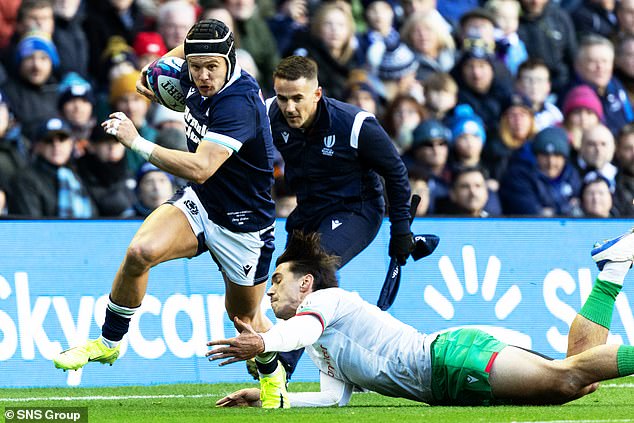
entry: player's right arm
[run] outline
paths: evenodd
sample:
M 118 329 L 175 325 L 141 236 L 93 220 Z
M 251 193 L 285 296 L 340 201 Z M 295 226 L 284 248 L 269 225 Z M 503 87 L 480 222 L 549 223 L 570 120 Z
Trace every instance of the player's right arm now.
M 211 177 L 232 154 L 232 150 L 228 147 L 217 142 L 202 140 L 195 153 L 164 148 L 142 138 L 132 122 L 123 112 L 116 112 L 108 116 L 111 118 L 102 124 L 106 132 L 116 137 L 119 142 L 138 153 L 144 158 L 163 170 L 179 177 L 201 184 Z
M 146 78 L 147 70 L 150 64 L 148 64 L 142 68 L 136 83 L 136 91 L 141 95 L 147 98 L 151 101 L 156 102 L 156 99 L 153 92 L 149 88 L 147 85 L 147 80 Z M 185 45 L 181 44 L 166 53 L 161 57 L 176 57 L 184 59 L 185 57 L 184 50 L 184 46 Z

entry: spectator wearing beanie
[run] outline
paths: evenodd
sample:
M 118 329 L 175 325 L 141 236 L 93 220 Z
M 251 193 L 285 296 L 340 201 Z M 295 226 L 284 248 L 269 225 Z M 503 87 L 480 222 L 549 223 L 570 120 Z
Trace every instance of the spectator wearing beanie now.
M 581 180 L 576 170 L 569 162 L 570 148 L 566 132 L 562 128 L 554 127 L 548 127 L 537 134 L 531 144 L 533 157 L 516 155 L 510 163 L 504 176 L 500 182 L 500 197 L 505 215 L 527 215 L 551 217 L 556 216 L 571 216 L 578 202 L 581 185 Z
M 424 103 L 424 95 L 422 85 L 416 78 L 416 74 L 418 67 L 418 62 L 413 52 L 404 43 L 400 43 L 392 49 L 386 50 L 376 71 L 376 75 L 381 81 L 383 85 L 383 94 L 387 102 L 391 101 L 397 96 L 403 94 L 407 94 L 417 99 L 418 103 Z
M 592 88 L 587 85 L 580 85 L 571 89 L 566 96 L 563 103 L 562 111 L 564 116 L 563 127 L 567 131 L 573 151 L 571 155 L 575 156 L 580 148 L 583 131 L 596 125 L 604 120 L 603 107 L 599 98 Z
M 110 39 L 100 57 L 100 64 L 99 71 L 93 75 L 96 77 L 96 92 L 108 92 L 109 87 L 113 80 L 124 74 L 140 69 L 138 65 L 138 59 L 132 47 L 121 37 L 115 36 Z
M 126 148 L 117 141 L 115 137 L 106 133 L 100 125 L 96 125 L 90 136 L 90 142 L 87 147 L 87 153 L 77 161 L 77 168 L 88 192 L 96 205 L 98 217 L 125 217 L 134 215 L 133 206 L 135 202 L 134 188 L 136 184 L 133 175 L 128 168 L 125 156 Z
M 73 71 L 64 77 L 59 86 L 58 109 L 61 115 L 70 124 L 72 131 L 72 135 L 76 142 L 75 147 L 76 152 L 79 155 L 83 154 L 91 133 L 96 124 L 96 120 L 94 114 L 95 98 L 91 84 Z
M 368 1 L 364 0 L 363 2 L 365 17 L 368 27 L 366 32 L 358 36 L 360 50 L 365 54 L 365 59 L 370 69 L 376 69 L 380 63 L 384 52 L 388 49 L 400 43 L 400 35 L 393 26 L 395 14 L 391 5 L 388 1 L 382 0 L 372 0 Z
M 428 213 L 434 213 L 436 200 L 440 198 L 448 195 L 449 184 L 451 179 L 451 174 L 448 166 L 449 146 L 451 139 L 451 131 L 440 122 L 436 120 L 430 119 L 423 122 L 413 130 L 413 138 L 411 146 L 402 157 L 409 173 L 426 173 L 428 176 L 428 185 L 430 194 L 429 207 Z
M 17 52 L 17 46 L 24 37 L 30 32 L 37 31 L 47 38 L 52 39 L 55 23 L 54 19 L 53 2 L 50 0 L 21 0 L 17 12 L 14 30 L 7 47 L 2 50 L 2 61 L 8 73 L 12 75 L 18 73 Z M 2 1 L 3 5 L 6 1 Z
M 452 74 L 459 87 L 458 96 L 458 104 L 469 104 L 483 120 L 489 138 L 496 133 L 504 105 L 512 94 L 512 85 L 504 78 L 500 79 L 495 71 L 494 62 L 494 56 L 482 47 L 476 45 L 464 51 Z
M 162 57 L 167 51 L 167 49 L 160 34 L 156 32 L 140 32 L 135 38 L 133 45 L 134 51 L 138 59 L 138 68 L 142 69 L 147 65 Z
M 458 105 L 456 109 L 451 126 L 452 139 L 451 144 L 451 156 L 450 165 L 452 170 L 463 167 L 472 167 L 480 165 L 483 147 L 486 141 L 486 133 L 481 119 L 473 111 L 469 105 Z
M 152 142 L 155 140 L 157 134 L 156 130 L 148 124 L 146 117 L 150 104 L 148 100 L 136 92 L 136 82 L 139 75 L 138 70 L 121 75 L 112 81 L 110 88 L 109 101 L 113 112 L 119 111 L 124 113 L 134 124 L 140 136 Z M 127 148 L 126 153 L 128 161 L 128 165 L 133 173 L 136 173 L 145 160 L 138 154 Z
M 18 173 L 12 178 L 9 199 L 9 213 L 17 215 L 36 218 L 49 217 L 74 218 L 89 218 L 95 216 L 95 208 L 83 182 L 74 169 L 74 163 L 72 159 L 73 143 L 70 126 L 64 120 L 57 117 L 49 117 L 41 122 L 37 129 L 33 144 L 34 159 L 29 167 Z
M 17 120 L 22 123 L 27 130 L 27 136 L 33 137 L 36 125 L 46 117 L 57 114 L 57 81 L 54 75 L 54 69 L 59 66 L 59 58 L 56 48 L 48 36 L 41 32 L 30 32 L 17 44 L 17 52 L 18 74 L 13 76 L 5 87 L 5 93 L 12 106 L 12 110 Z

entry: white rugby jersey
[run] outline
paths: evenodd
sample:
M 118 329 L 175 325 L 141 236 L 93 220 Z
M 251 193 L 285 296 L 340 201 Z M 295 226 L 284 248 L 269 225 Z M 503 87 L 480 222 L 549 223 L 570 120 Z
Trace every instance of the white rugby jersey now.
M 285 322 L 278 323 L 269 332 L 262 334 L 265 344 L 266 351 L 289 351 L 303 346 L 320 371 L 338 380 L 388 396 L 401 397 L 424 402 L 431 401 L 431 358 L 430 345 L 436 335 L 425 335 L 364 300 L 357 294 L 338 288 L 329 288 L 310 293 L 298 308 L 296 316 Z M 306 324 L 308 315 L 316 317 L 322 326 L 321 335 L 314 341 L 316 334 L 312 335 Z M 303 326 L 295 324 L 304 319 Z

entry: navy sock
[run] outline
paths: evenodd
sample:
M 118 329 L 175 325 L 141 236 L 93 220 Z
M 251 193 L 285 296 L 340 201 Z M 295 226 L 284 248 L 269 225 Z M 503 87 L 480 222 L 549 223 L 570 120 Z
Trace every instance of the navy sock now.
M 257 369 L 261 374 L 268 375 L 274 373 L 277 368 L 278 364 L 278 353 L 272 352 L 271 353 L 261 354 L 255 357 L 255 361 Z
M 116 342 L 121 341 L 123 337 L 128 331 L 131 317 L 140 306 L 132 308 L 120 306 L 116 304 L 111 299 L 106 309 L 105 321 L 102 330 L 102 337 L 110 341 Z

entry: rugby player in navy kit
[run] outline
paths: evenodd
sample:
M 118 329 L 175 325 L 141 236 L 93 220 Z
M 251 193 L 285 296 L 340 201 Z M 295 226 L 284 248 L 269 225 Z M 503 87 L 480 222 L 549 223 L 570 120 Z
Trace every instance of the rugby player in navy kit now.
M 180 50 L 186 60 L 181 73 L 181 85 L 186 96 L 185 118 L 189 152 L 176 151 L 158 146 L 140 137 L 130 119 L 121 112 L 113 113 L 103 125 L 107 132 L 163 170 L 192 182 L 148 216 L 132 240 L 114 280 L 101 337 L 86 344 L 64 351 L 54 358 L 55 366 L 64 370 L 81 368 L 90 361 L 112 364 L 119 356 L 119 342 L 128 330 L 130 319 L 141 303 L 146 291 L 149 269 L 160 263 L 177 258 L 191 258 L 208 250 L 222 272 L 226 288 L 226 309 L 231 319 L 237 316 L 249 322 L 262 332 L 272 326 L 259 307 L 264 294 L 273 250 L 275 209 L 270 195 L 273 181 L 273 145 L 266 111 L 257 82 L 240 68 L 236 61 L 233 35 L 224 23 L 213 19 L 198 22 L 190 30 Z

